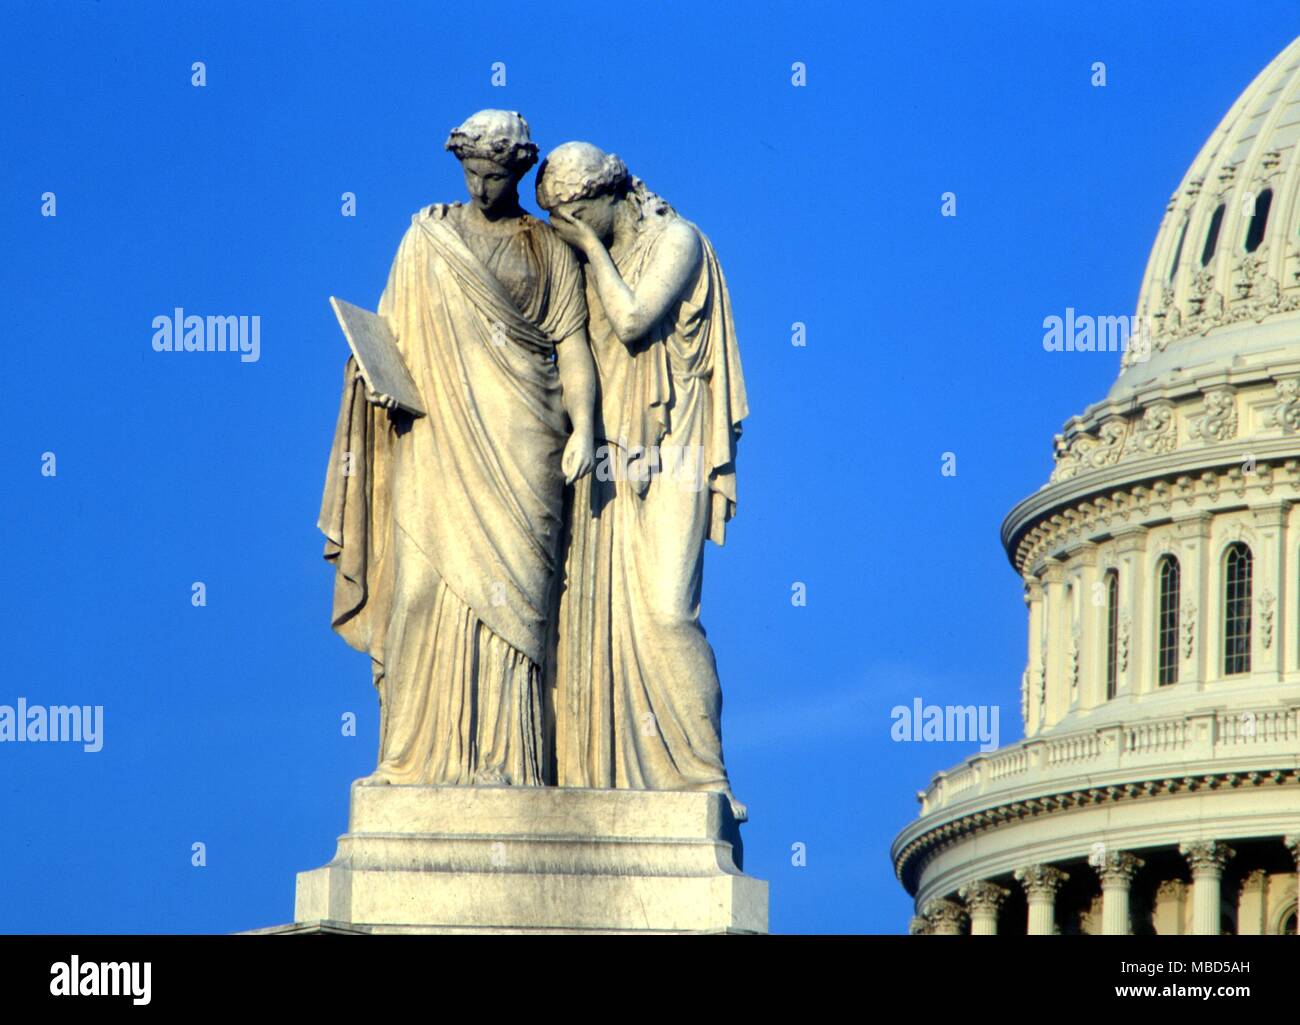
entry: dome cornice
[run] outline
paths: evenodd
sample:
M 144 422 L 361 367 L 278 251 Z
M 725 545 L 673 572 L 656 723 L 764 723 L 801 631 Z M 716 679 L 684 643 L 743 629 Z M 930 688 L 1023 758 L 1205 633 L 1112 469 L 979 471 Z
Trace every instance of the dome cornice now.
M 1290 500 L 1300 488 L 1300 359 L 1259 368 L 1213 374 L 1151 393 L 1143 404 L 1111 401 L 1092 408 L 1087 419 L 1077 417 L 1056 440 L 1056 464 L 1049 483 L 1017 504 L 1002 523 L 1002 542 L 1014 567 L 1023 574 L 1072 539 L 1093 540 L 1110 522 L 1127 523 L 1133 511 L 1149 518 L 1151 506 L 1162 507 L 1167 517 L 1198 508 L 1226 508 L 1220 493 L 1232 492 L 1245 504 L 1276 501 L 1276 487 Z M 1044 552 L 1040 543 L 1046 535 L 1060 535 Z
M 1082 808 L 1128 801 L 1142 801 L 1181 794 L 1247 787 L 1300 787 L 1300 768 L 1278 767 L 1244 772 L 1185 772 L 1174 775 L 1154 776 L 1117 784 L 1063 789 L 987 807 L 956 816 L 936 825 L 920 820 L 896 839 L 893 854 L 895 874 L 910 894 L 916 894 L 918 880 L 927 860 L 941 851 L 984 832 L 1024 820 L 1056 815 Z

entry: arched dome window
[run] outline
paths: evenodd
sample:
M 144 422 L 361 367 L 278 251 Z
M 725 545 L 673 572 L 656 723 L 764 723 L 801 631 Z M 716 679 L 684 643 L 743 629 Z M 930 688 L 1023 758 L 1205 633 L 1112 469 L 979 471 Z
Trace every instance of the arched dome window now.
M 1186 237 L 1189 222 L 1189 218 L 1185 218 L 1182 225 L 1169 270 L 1168 279 L 1171 283 L 1174 280 L 1181 258 L 1183 247 Z
M 1202 266 L 1208 265 L 1213 257 L 1217 248 L 1217 242 L 1226 206 L 1221 202 L 1213 213 L 1210 223 L 1200 261 Z
M 1241 542 L 1235 542 L 1228 546 L 1224 556 L 1223 577 L 1223 671 L 1225 675 L 1248 673 L 1251 667 L 1251 635 L 1252 555 L 1248 546 Z
M 1106 696 L 1108 700 L 1116 697 L 1118 681 L 1118 573 L 1113 570 L 1106 573 Z
M 1178 683 L 1178 649 L 1180 586 L 1180 566 L 1177 558 L 1167 554 L 1160 561 L 1158 567 L 1157 654 L 1157 681 L 1160 686 Z
M 1273 193 L 1271 189 L 1266 189 L 1256 198 L 1254 211 L 1251 218 L 1244 245 L 1245 251 L 1249 253 L 1256 251 L 1262 242 L 1265 235 Z

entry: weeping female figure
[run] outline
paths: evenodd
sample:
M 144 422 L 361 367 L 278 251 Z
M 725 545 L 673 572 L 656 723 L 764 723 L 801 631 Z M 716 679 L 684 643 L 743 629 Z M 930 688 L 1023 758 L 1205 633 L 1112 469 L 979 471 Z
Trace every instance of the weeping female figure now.
M 629 173 L 621 160 L 587 143 L 571 142 L 554 149 L 538 171 L 537 197 L 556 232 L 584 256 L 590 339 L 598 377 L 596 473 L 577 483 L 572 498 L 555 644 L 554 690 L 558 782 L 561 786 L 722 792 L 742 822 L 747 813 L 731 792 L 721 744 L 721 693 L 714 655 L 699 618 L 704 541 L 722 543 L 736 504 L 735 455 L 747 404 L 727 287 L 709 239 Z

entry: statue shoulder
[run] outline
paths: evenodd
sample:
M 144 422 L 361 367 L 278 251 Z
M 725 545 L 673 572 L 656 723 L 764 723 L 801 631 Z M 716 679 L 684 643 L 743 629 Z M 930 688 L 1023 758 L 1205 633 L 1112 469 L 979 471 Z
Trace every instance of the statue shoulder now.
M 453 212 L 463 205 L 459 201 L 450 203 L 434 203 L 422 208 L 411 218 L 412 224 L 416 225 L 425 220 L 440 220 L 453 216 Z
M 557 245 L 569 248 L 567 243 L 562 239 L 548 221 L 525 213 L 525 222 L 527 229 L 533 232 L 539 237 L 545 240 L 548 245 Z
M 692 270 L 699 267 L 706 243 L 701 233 L 695 225 L 674 213 L 652 227 L 649 242 L 657 259 L 666 259 L 685 270 Z
M 576 268 L 578 264 L 575 251 L 559 234 L 548 221 L 527 214 L 527 230 L 533 234 L 534 238 L 539 239 L 544 247 L 549 251 L 551 259 L 558 260 L 562 265 L 571 263 Z

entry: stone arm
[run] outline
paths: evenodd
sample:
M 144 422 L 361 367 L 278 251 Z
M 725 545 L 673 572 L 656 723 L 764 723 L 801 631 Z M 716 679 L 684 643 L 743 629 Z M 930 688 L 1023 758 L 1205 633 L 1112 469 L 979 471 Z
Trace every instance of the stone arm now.
M 634 290 L 625 283 L 606 248 L 588 228 L 584 234 L 582 248 L 587 259 L 587 272 L 614 331 L 625 345 L 631 345 L 646 336 L 679 297 L 700 266 L 704 254 L 697 233 L 687 222 L 675 220 L 665 226 L 648 268 Z
M 561 465 L 567 483 L 571 483 L 590 471 L 594 464 L 594 408 L 596 392 L 596 372 L 588 341 L 587 332 L 584 325 L 556 344 L 556 361 L 562 389 L 562 401 L 573 428 L 571 436 L 565 447 Z

